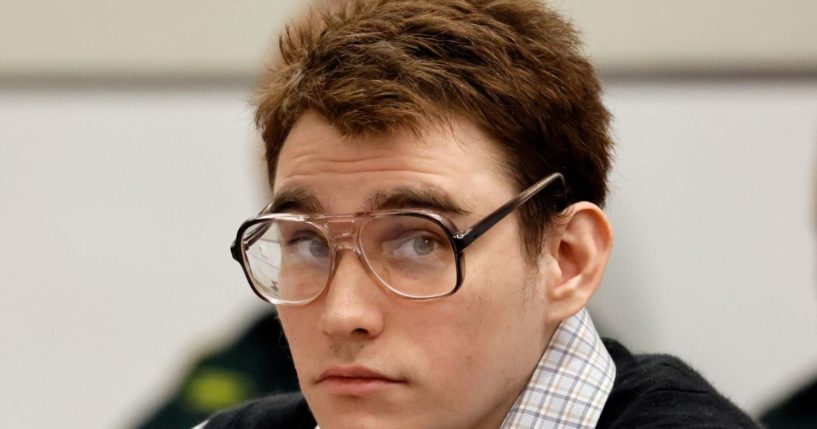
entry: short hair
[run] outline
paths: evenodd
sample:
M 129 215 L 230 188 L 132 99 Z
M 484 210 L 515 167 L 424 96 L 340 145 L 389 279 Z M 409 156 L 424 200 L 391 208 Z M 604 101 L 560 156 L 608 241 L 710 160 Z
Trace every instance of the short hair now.
M 352 0 L 329 2 L 323 9 L 313 9 L 305 18 L 288 26 L 279 39 L 279 54 L 258 83 L 256 121 L 264 139 L 270 183 L 273 179 L 281 146 L 297 120 L 308 110 L 320 114 L 343 135 L 387 134 L 403 128 L 418 131 L 430 123 L 465 117 L 497 141 L 505 158 L 503 168 L 520 190 L 556 171 L 566 176 L 566 202 L 589 201 L 603 207 L 607 189 L 607 176 L 612 156 L 612 142 L 609 132 L 610 115 L 601 101 L 601 87 L 592 65 L 582 54 L 576 30 L 554 11 L 537 0 Z M 541 251 L 544 234 L 558 212 L 552 197 L 530 201 L 519 212 L 526 256 L 534 261 Z

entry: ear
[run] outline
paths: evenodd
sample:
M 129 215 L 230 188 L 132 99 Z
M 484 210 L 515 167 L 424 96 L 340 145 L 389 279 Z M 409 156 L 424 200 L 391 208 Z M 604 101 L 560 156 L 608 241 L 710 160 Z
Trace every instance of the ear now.
M 606 216 L 598 206 L 588 202 L 579 202 L 567 208 L 563 218 L 552 227 L 548 249 L 552 259 L 551 264 L 556 269 L 547 286 L 548 309 L 546 323 L 556 324 L 579 312 L 588 302 L 601 282 L 611 249 L 613 236 L 612 229 Z

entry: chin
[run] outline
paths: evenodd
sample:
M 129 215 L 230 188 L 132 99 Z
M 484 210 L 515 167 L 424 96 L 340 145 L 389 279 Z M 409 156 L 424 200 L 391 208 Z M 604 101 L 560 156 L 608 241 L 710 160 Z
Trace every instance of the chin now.
M 440 422 L 426 418 L 400 406 L 392 407 L 375 407 L 360 398 L 347 398 L 342 400 L 329 403 L 310 405 L 314 415 L 321 429 L 429 429 L 437 427 Z
M 368 413 L 356 412 L 350 412 L 337 414 L 333 413 L 321 416 L 317 419 L 320 429 L 378 429 L 391 428 L 398 429 L 419 428 L 424 426 L 410 425 L 403 419 L 389 418 L 385 416 L 380 416 Z

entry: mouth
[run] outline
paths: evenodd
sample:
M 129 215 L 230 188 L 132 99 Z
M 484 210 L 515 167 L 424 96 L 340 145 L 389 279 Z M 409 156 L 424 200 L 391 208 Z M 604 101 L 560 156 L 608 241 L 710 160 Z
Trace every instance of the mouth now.
M 320 374 L 316 381 L 316 385 L 325 390 L 330 394 L 342 396 L 364 396 L 382 392 L 386 389 L 407 384 L 406 380 L 390 377 L 373 370 L 364 367 L 356 366 L 337 366 L 329 369 Z

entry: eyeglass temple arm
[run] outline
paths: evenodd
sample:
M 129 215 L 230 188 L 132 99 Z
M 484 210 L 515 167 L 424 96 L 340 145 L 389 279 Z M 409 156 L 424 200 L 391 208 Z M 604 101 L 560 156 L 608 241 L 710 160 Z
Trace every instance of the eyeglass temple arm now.
M 565 187 L 565 179 L 561 173 L 553 173 L 533 185 L 497 209 L 482 220 L 467 230 L 455 234 L 455 237 L 461 241 L 461 248 L 465 248 L 489 229 L 549 185 L 558 180 L 561 181 L 562 186 Z
M 240 239 L 237 237 L 232 243 L 230 247 L 230 251 L 232 256 L 234 260 L 240 263 L 242 262 L 238 241 Z M 250 245 L 255 242 L 259 238 L 267 231 L 268 227 L 263 227 L 254 232 L 249 236 L 246 239 L 247 244 Z M 272 207 L 273 202 L 271 202 L 261 210 L 255 217 L 261 216 L 269 213 Z

